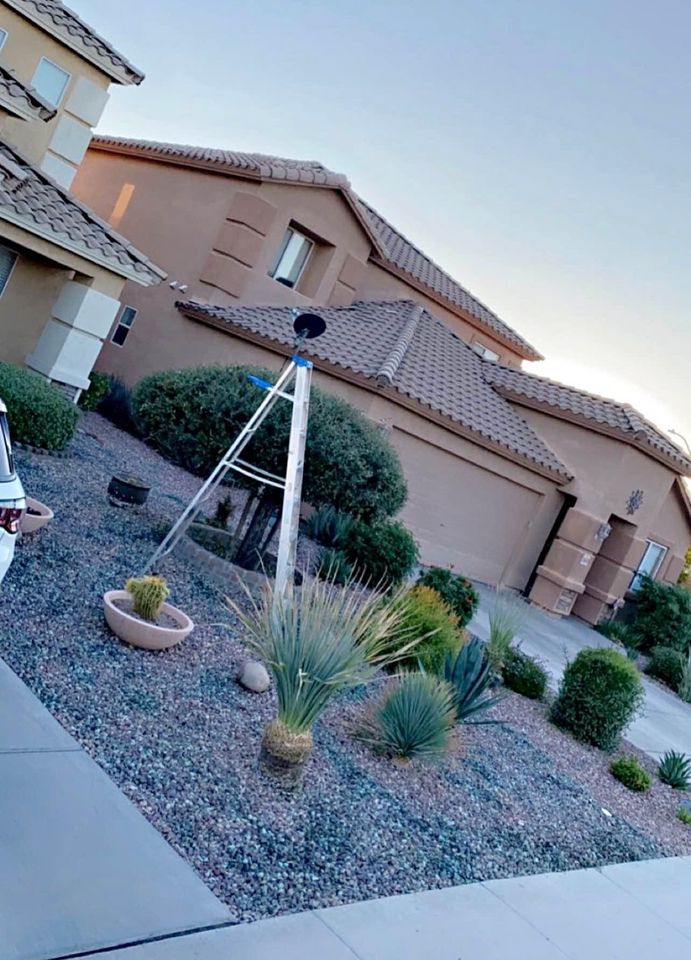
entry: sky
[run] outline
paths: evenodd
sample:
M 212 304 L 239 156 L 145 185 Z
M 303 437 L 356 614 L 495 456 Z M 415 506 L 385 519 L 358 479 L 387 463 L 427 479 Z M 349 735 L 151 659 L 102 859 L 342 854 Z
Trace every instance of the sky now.
M 691 408 L 686 387 L 691 349 L 691 130 L 689 111 L 691 103 L 691 3 L 684 0 L 486 0 L 250 0 L 71 0 L 71 5 L 148 75 L 141 88 L 115 88 L 99 132 L 315 159 L 348 176 L 355 190 L 444 268 L 540 350 L 548 360 L 529 369 L 635 405 L 662 428 L 674 428 L 691 439 Z

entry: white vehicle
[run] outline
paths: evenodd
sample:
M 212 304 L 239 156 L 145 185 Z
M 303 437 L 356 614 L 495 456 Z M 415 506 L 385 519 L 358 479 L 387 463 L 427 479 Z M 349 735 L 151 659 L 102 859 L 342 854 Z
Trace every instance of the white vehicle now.
M 22 515 L 26 509 L 26 502 L 23 487 L 16 473 L 13 459 L 5 404 L 0 399 L 0 584 L 11 566 Z

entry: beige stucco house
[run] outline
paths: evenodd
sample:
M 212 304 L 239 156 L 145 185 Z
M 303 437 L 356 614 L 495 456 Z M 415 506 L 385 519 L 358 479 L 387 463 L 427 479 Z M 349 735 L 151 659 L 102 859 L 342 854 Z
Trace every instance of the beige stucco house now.
M 390 434 L 403 462 L 410 494 L 402 516 L 420 542 L 424 562 L 451 566 L 472 577 L 525 590 L 536 603 L 558 614 L 573 612 L 593 623 L 610 614 L 643 570 L 667 581 L 676 581 L 691 534 L 691 511 L 683 481 L 691 462 L 672 442 L 632 408 L 529 374 L 520 365 L 541 356 L 533 347 L 355 194 L 346 178 L 318 164 L 243 153 L 96 136 L 74 184 L 79 196 L 163 265 L 172 282 L 149 290 L 128 282 L 124 292 L 125 311 L 100 355 L 99 366 L 132 384 L 151 371 L 202 364 L 253 363 L 276 369 L 291 349 L 291 309 L 318 305 L 329 326 L 325 335 L 308 347 L 321 383 L 349 399 Z
M 119 296 L 126 280 L 145 287 L 159 283 L 165 274 L 70 192 L 72 182 L 106 104 L 110 84 L 137 85 L 144 75 L 58 0 L 0 0 L 0 360 L 23 364 L 60 385 L 73 398 L 88 385 L 88 376 L 120 308 Z

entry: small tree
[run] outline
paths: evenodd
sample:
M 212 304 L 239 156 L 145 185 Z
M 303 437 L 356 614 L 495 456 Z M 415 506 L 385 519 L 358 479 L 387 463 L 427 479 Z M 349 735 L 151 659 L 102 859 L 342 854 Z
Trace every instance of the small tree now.
M 269 372 L 243 367 L 212 367 L 153 374 L 137 384 L 131 400 L 134 420 L 143 437 L 164 456 L 199 475 L 209 474 L 260 404 L 265 393 L 247 379 L 250 372 L 271 380 Z M 407 491 L 398 455 L 380 430 L 347 402 L 313 387 L 307 441 L 303 491 L 303 499 L 316 508 L 332 506 L 345 513 L 370 521 L 394 515 L 405 502 Z M 278 402 L 244 453 L 243 458 L 272 473 L 281 474 L 285 471 L 291 413 L 290 404 Z M 258 492 L 254 512 L 237 548 L 236 561 L 249 568 L 258 567 L 271 535 L 280 506 L 280 493 L 267 485 Z

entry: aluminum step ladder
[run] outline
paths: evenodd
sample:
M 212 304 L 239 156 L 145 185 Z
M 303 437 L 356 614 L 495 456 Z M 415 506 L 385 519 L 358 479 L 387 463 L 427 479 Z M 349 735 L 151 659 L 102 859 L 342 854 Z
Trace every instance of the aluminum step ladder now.
M 209 500 L 231 470 L 260 483 L 284 490 L 283 497 L 275 587 L 275 596 L 284 596 L 293 585 L 298 535 L 313 364 L 296 353 L 274 384 L 252 375 L 247 379 L 266 391 L 266 396 L 243 429 L 233 442 L 208 478 L 177 520 L 146 565 L 145 571 L 156 570 L 160 562 L 173 551 L 187 531 L 201 509 Z M 241 459 L 241 455 L 279 399 L 293 403 L 286 472 L 283 477 L 264 470 Z M 292 393 L 287 392 L 290 384 L 294 384 Z

